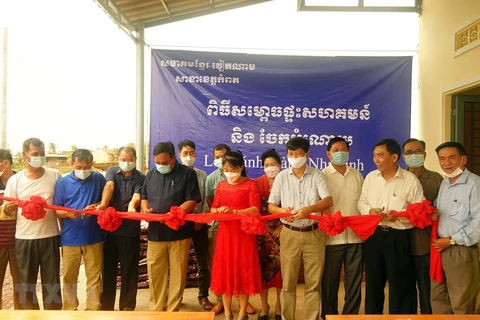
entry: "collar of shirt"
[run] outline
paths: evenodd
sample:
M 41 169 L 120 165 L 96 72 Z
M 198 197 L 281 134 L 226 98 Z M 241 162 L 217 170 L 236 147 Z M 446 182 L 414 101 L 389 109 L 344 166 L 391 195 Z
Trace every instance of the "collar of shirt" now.
M 470 173 L 470 171 L 466 168 L 464 168 L 464 171 L 460 176 L 455 182 L 453 185 L 461 184 L 465 184 L 467 180 L 468 176 Z M 443 182 L 450 186 L 451 185 L 450 178 L 446 177 Z
M 397 170 L 395 174 L 392 178 L 398 178 L 402 179 L 405 177 L 403 177 L 404 175 L 402 170 L 397 164 Z M 376 170 L 375 173 L 378 176 L 382 176 L 383 178 L 382 172 L 381 172 L 378 170 Z
M 326 173 L 331 174 L 340 174 L 342 175 L 341 173 L 337 171 L 337 169 L 333 166 L 331 162 L 330 162 L 328 166 L 325 169 Z M 346 170 L 344 175 L 348 175 L 347 174 L 352 171 L 351 170 L 349 166 L 347 164 L 346 166 Z
M 306 167 L 303 175 L 302 178 L 307 174 L 311 174 L 313 170 L 312 169 L 311 167 L 307 165 Z M 289 175 L 293 175 L 294 174 L 293 169 L 293 167 L 289 167 L 287 170 Z

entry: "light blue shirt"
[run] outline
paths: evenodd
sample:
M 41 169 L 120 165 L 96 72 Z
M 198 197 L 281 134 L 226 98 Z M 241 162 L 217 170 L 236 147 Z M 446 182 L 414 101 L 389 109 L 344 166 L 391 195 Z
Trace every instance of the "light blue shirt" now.
M 452 237 L 458 245 L 472 246 L 480 240 L 480 177 L 472 173 L 466 169 L 453 185 L 449 178 L 445 178 L 442 182 L 436 203 L 439 213 L 440 219 L 438 233 L 438 237 Z

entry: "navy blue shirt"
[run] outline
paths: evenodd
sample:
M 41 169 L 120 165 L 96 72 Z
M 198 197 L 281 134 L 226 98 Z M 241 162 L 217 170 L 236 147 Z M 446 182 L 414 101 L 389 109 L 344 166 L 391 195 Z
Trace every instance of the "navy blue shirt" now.
M 192 200 L 199 202 L 202 200 L 198 184 L 196 172 L 192 169 L 176 161 L 173 170 L 168 174 L 160 174 L 156 168 L 150 169 L 146 176 L 142 191 L 142 200 L 148 200 L 148 206 L 153 209 L 153 213 L 160 214 L 167 214 L 172 206 L 179 206 L 186 201 Z M 149 222 L 148 239 L 151 241 L 173 241 L 191 238 L 193 233 L 193 223 L 187 222 L 176 231 L 168 227 L 166 224 L 158 222 Z
M 143 185 L 144 183 L 145 175 L 136 169 L 133 170 L 130 176 L 126 177 L 118 166 L 112 166 L 107 169 L 105 177 L 107 182 L 110 181 L 114 181 L 114 191 L 109 206 L 120 212 L 127 212 L 129 203 L 135 193 L 141 194 Z M 140 234 L 140 221 L 136 220 L 123 219 L 121 225 L 113 234 L 124 236 L 129 236 L 138 237 Z
M 88 205 L 96 203 L 100 201 L 106 181 L 101 173 L 92 171 L 90 176 L 83 180 L 74 176 L 74 170 L 68 175 L 58 180 L 55 186 L 54 205 L 63 206 L 71 209 L 82 210 Z M 63 219 L 63 224 L 61 234 L 61 244 L 64 246 L 83 246 L 97 243 L 103 241 L 103 233 L 97 222 L 97 216 L 93 215 L 88 217 L 83 217 L 80 215 L 75 219 L 67 218 Z

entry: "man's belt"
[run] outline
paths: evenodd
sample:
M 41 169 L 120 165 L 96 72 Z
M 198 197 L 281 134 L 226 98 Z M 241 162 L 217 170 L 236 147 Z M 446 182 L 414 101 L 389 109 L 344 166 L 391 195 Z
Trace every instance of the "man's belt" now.
M 296 227 L 289 224 L 284 224 L 282 225 L 289 229 L 294 231 L 303 232 L 307 232 L 312 231 L 316 229 L 318 229 L 318 223 L 316 223 L 311 225 L 303 227 Z

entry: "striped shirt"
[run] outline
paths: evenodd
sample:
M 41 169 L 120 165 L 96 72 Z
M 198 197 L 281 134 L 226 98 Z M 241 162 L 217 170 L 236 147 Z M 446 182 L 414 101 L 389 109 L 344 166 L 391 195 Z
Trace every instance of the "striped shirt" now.
M 339 210 L 343 216 L 351 216 L 360 215 L 357 206 L 357 204 L 361 194 L 363 181 L 364 180 L 360 172 L 352 167 L 346 166 L 346 173 L 343 175 L 336 170 L 331 163 L 323 171 L 328 183 L 328 187 L 332 195 L 333 201 L 333 205 L 330 209 L 330 213 L 334 214 Z M 327 236 L 327 245 L 348 244 L 361 243 L 363 242 L 349 227 L 343 232 L 335 237 Z
M 15 241 L 16 221 L 16 217 L 7 216 L 4 212 L 4 207 L 0 207 L 0 248 L 4 248 L 6 247 L 11 248 L 15 248 Z M 4 190 L 5 186 L 0 180 L 0 190 Z

